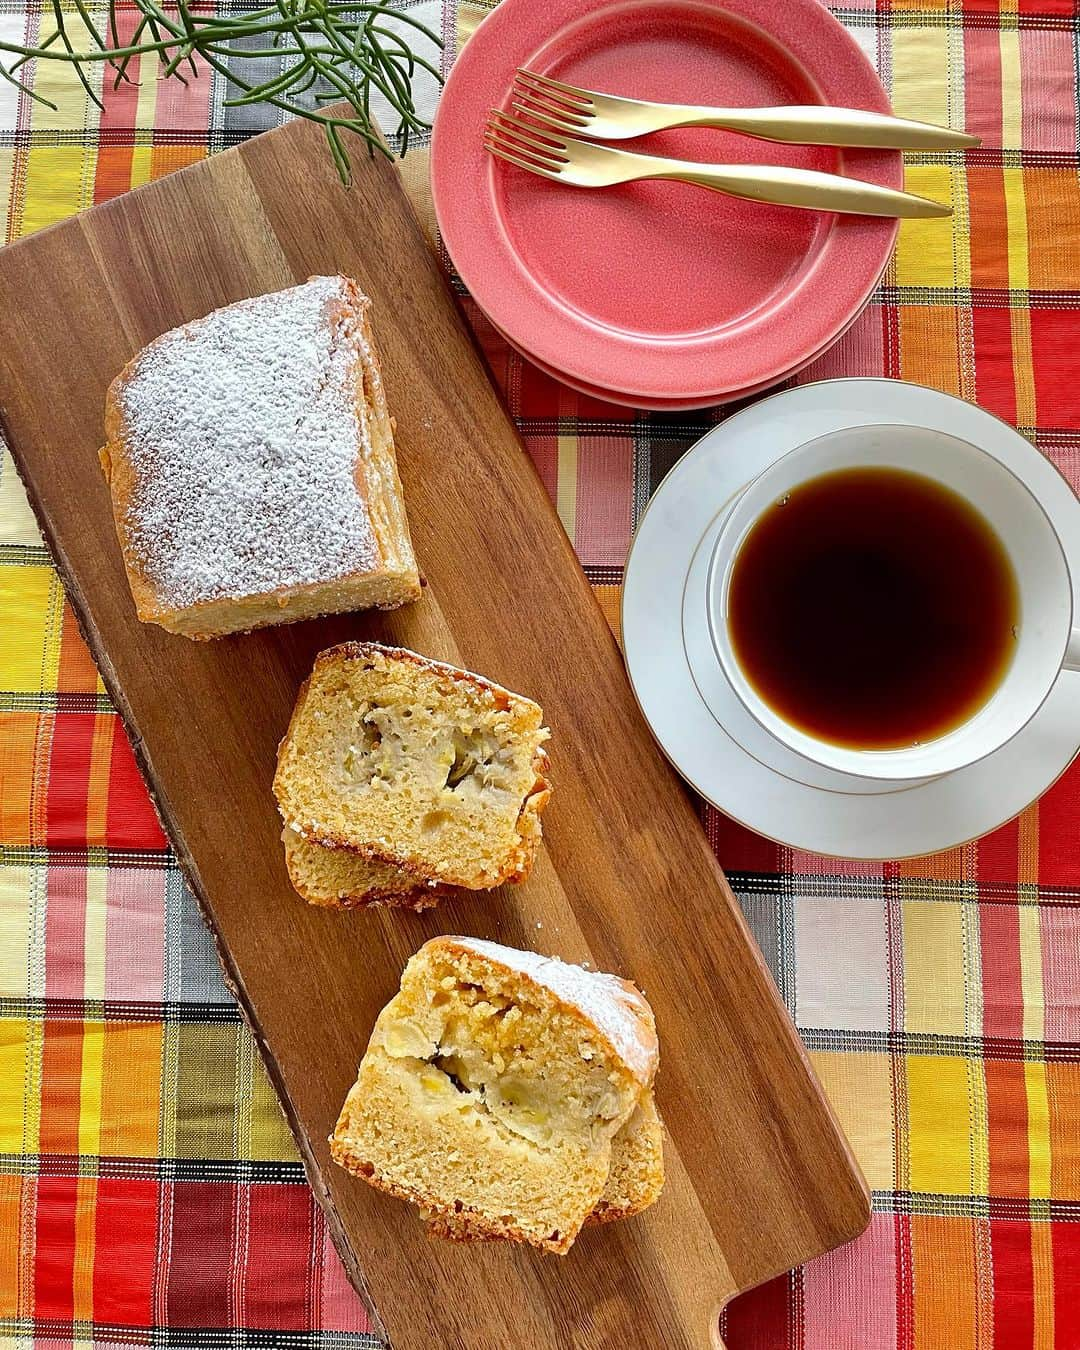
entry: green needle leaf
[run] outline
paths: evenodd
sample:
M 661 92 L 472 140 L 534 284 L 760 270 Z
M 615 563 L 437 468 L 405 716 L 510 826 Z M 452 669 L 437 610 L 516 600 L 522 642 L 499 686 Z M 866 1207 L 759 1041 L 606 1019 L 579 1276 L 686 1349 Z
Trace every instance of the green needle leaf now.
M 57 30 L 32 46 L 0 39 L 0 77 L 40 104 L 56 107 L 15 73 L 29 61 L 52 61 L 72 66 L 88 97 L 101 108 L 101 96 L 89 77 L 95 66 L 106 63 L 112 68 L 115 87 L 129 79 L 129 64 L 137 58 L 157 57 L 163 77 L 186 82 L 183 67 L 197 77 L 199 58 L 239 92 L 225 100 L 227 107 L 263 102 L 290 117 L 303 117 L 324 126 L 331 155 L 344 184 L 352 180 L 344 133 L 359 135 L 371 152 L 391 155 L 375 121 L 370 99 L 377 90 L 398 120 L 401 154 L 406 152 L 413 134 L 431 128 L 416 110 L 412 84 L 418 69 L 442 82 L 436 55 L 444 47 L 441 38 L 408 12 L 382 0 L 279 0 L 272 6 L 249 11 L 231 9 L 202 13 L 192 8 L 191 0 L 110 0 L 100 23 L 87 0 L 50 0 Z M 253 84 L 241 74 L 245 62 L 269 57 L 288 63 L 279 73 Z M 130 40 L 120 39 L 120 7 L 139 16 Z M 410 28 L 422 50 L 415 50 L 389 22 Z M 324 103 L 344 100 L 348 111 L 323 111 Z

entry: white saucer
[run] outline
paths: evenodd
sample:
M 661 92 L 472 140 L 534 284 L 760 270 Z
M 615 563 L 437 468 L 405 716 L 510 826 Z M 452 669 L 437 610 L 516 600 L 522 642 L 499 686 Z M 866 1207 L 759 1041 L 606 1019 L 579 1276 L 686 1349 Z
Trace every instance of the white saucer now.
M 658 487 L 641 521 L 627 562 L 623 596 L 622 630 L 628 671 L 639 704 L 662 749 L 693 788 L 722 811 L 757 832 L 795 848 L 842 857 L 865 859 L 899 858 L 939 851 L 982 835 L 1012 818 L 1056 781 L 1080 749 L 1080 672 L 1063 672 L 1040 711 L 1012 741 L 980 762 L 950 775 L 917 783 L 877 783 L 821 768 L 784 747 L 747 714 L 727 682 L 710 644 L 705 607 L 705 577 L 713 541 L 731 501 L 744 484 L 797 445 L 840 428 L 887 423 L 934 427 L 982 447 L 1024 481 L 1053 520 L 1072 564 L 1075 590 L 1080 572 L 1080 501 L 1055 467 L 1015 430 L 986 411 L 935 390 L 890 379 L 846 379 L 811 384 L 768 397 L 725 420 L 688 451 Z

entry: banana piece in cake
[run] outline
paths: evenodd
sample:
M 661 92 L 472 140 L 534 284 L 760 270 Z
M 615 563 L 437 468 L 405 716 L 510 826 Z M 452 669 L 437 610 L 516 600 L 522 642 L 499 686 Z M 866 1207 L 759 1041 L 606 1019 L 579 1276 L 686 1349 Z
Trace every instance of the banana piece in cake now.
M 568 1250 L 587 1218 L 603 1200 L 612 1170 L 614 1141 L 642 1104 L 647 1117 L 659 1052 L 650 1006 L 634 986 L 619 978 L 478 939 L 444 936 L 427 942 L 406 966 L 399 992 L 381 1013 L 330 1142 L 336 1162 L 374 1186 L 420 1206 L 434 1232 L 461 1238 L 503 1238 L 560 1253 Z M 615 1179 L 644 1199 L 637 1162 Z M 659 1192 L 654 1172 L 663 1166 L 654 1154 L 651 1199 Z
M 133 359 L 108 390 L 101 462 L 112 493 L 115 524 L 139 618 L 191 638 L 206 638 L 323 614 L 372 607 L 391 608 L 419 598 L 420 586 L 396 463 L 393 434 L 368 318 L 369 300 L 346 277 L 326 275 L 289 289 L 232 304 L 159 337 Z
M 663 1128 L 653 1095 L 650 1091 L 643 1094 L 632 1116 L 613 1138 L 610 1170 L 600 1199 L 585 1220 L 585 1225 L 595 1225 L 631 1217 L 641 1212 L 657 1200 L 664 1184 L 663 1153 Z M 457 1214 L 434 1215 L 422 1212 L 430 1236 L 458 1241 L 498 1240 L 490 1234 L 481 1239 Z
M 540 815 L 550 795 L 543 744 L 549 735 L 539 705 L 483 678 L 402 649 L 370 643 L 347 643 L 321 653 L 300 693 L 288 730 L 279 748 L 274 790 L 287 831 L 305 841 L 338 850 L 350 850 L 358 859 L 389 864 L 417 881 L 483 889 L 527 877 L 541 836 Z M 333 904 L 335 888 L 363 902 L 361 882 L 338 881 L 351 864 L 345 858 L 333 860 L 334 880 L 328 891 L 306 871 L 305 888 Z M 293 872 L 303 862 L 293 850 Z

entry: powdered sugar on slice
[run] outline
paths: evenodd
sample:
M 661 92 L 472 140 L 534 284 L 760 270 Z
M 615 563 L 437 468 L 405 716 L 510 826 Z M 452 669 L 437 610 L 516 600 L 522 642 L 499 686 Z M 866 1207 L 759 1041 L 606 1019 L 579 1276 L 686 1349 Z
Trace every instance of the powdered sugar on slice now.
M 356 409 L 358 365 L 364 350 L 355 287 L 343 277 L 318 277 L 291 289 L 236 303 L 164 335 L 138 356 L 121 392 L 128 451 L 137 478 L 127 520 L 130 545 L 159 598 L 177 608 L 212 599 L 239 598 L 374 570 L 380 558 L 366 504 L 356 489 L 354 473 L 364 431 Z
M 504 946 L 484 939 L 455 937 L 433 941 L 448 941 L 530 978 L 543 985 L 563 1001 L 572 1004 L 598 1028 L 633 1074 L 644 1083 L 651 1082 L 658 1063 L 658 1043 L 652 1013 L 645 999 L 632 985 L 616 976 L 591 970 L 537 953 Z

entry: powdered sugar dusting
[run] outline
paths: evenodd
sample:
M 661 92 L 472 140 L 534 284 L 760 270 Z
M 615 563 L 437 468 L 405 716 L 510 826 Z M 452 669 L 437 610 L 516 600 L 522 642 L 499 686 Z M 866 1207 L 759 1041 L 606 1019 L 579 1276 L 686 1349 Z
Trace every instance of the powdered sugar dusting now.
M 136 483 L 127 520 L 131 548 L 160 598 L 177 609 L 205 600 L 239 598 L 374 570 L 380 560 L 366 504 L 355 487 L 354 474 L 363 429 L 355 406 L 361 336 L 355 286 L 343 277 L 318 277 L 290 289 L 233 304 L 164 335 L 138 356 L 120 396 Z
M 642 995 L 628 983 L 613 975 L 590 970 L 537 953 L 508 947 L 482 939 L 455 937 L 448 940 L 494 962 L 499 963 L 540 983 L 561 999 L 574 1005 L 597 1026 L 636 1077 L 646 1083 L 651 1081 L 658 1063 L 658 1044 L 651 1010 Z

